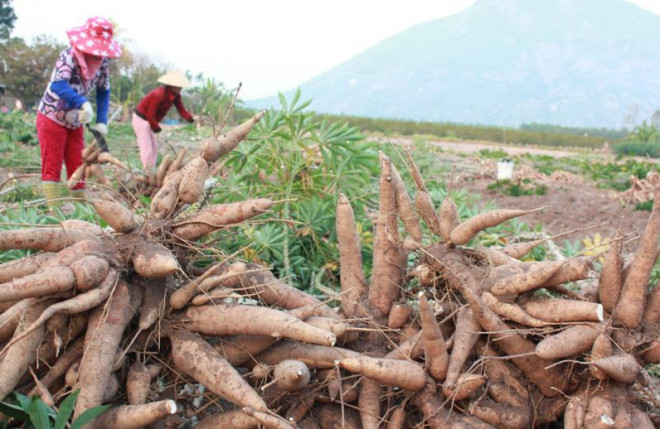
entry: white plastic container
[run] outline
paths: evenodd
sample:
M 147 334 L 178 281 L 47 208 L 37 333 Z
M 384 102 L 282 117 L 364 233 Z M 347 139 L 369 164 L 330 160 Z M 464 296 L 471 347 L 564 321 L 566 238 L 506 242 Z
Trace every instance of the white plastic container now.
M 507 180 L 512 179 L 513 176 L 514 162 L 509 159 L 505 158 L 497 162 L 497 180 Z

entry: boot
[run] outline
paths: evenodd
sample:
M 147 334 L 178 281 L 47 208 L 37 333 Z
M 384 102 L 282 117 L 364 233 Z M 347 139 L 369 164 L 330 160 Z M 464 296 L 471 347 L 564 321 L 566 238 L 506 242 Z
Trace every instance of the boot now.
M 85 194 L 83 189 L 79 189 L 75 190 L 71 190 L 70 193 L 71 197 L 73 197 L 76 201 L 80 202 L 85 200 Z
M 46 181 L 42 181 L 42 188 L 45 199 L 48 206 L 51 210 L 60 205 L 61 203 L 62 192 L 62 188 L 59 182 Z

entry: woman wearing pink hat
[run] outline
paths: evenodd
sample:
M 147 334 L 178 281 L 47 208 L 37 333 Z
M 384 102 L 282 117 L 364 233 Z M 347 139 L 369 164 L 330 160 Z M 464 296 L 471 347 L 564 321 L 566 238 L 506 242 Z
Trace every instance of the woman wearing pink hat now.
M 180 93 L 181 89 L 193 85 L 181 71 L 174 70 L 158 78 L 158 82 L 162 85 L 149 92 L 139 103 L 133 114 L 132 125 L 137 138 L 142 165 L 147 173 L 152 172 L 157 162 L 158 146 L 155 134 L 161 131 L 159 123 L 165 116 L 172 106 L 175 106 L 183 119 L 189 122 L 193 122 L 193 117 L 184 107 Z
M 110 21 L 101 17 L 93 17 L 88 19 L 84 25 L 67 31 L 71 46 L 60 53 L 44 95 L 38 107 L 37 130 L 41 153 L 42 167 L 42 184 L 44 193 L 49 206 L 61 195 L 60 183 L 62 163 L 65 162 L 68 178 L 82 163 L 82 151 L 84 147 L 84 133 L 82 125 L 91 122 L 95 112 L 88 98 L 92 88 L 96 88 L 96 123 L 93 127 L 103 135 L 107 135 L 107 118 L 110 95 L 109 68 L 109 58 L 118 58 L 121 54 L 121 48 L 113 38 L 113 27 Z M 84 182 L 80 182 L 73 189 L 84 189 Z

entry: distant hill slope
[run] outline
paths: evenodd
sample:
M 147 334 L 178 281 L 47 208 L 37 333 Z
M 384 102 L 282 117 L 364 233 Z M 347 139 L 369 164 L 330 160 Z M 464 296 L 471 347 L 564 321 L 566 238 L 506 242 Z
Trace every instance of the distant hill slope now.
M 412 27 L 376 45 L 346 62 L 301 85 L 303 97 L 315 99 L 311 107 L 319 112 L 362 116 L 492 125 L 518 126 L 522 123 L 537 122 L 569 126 L 620 128 L 633 114 L 638 121 L 649 118 L 660 106 L 660 17 L 623 0 L 478 0 L 473 6 L 461 13 Z M 277 97 L 248 101 L 254 107 L 277 105 Z

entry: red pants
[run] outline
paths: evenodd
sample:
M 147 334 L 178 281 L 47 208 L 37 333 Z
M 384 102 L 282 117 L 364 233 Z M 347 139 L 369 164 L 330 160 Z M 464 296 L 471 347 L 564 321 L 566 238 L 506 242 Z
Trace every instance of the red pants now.
M 62 162 L 66 163 L 67 178 L 70 178 L 73 173 L 82 163 L 82 151 L 84 147 L 84 132 L 82 126 L 74 130 L 63 127 L 40 113 L 37 115 L 37 131 L 40 148 L 42 165 L 42 181 L 60 182 L 62 166 Z M 80 181 L 73 189 L 81 189 L 85 187 L 84 181 Z

